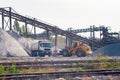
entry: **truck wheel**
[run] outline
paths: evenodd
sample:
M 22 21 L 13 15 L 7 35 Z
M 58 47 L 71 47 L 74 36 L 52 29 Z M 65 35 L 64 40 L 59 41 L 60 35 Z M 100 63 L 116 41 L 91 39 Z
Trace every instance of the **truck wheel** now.
M 68 49 L 67 51 L 66 49 L 62 51 L 62 55 L 65 57 L 68 57 L 69 56 Z
M 39 55 L 38 53 L 39 57 L 44 57 L 46 55 L 41 52 L 43 51 L 39 51 Z
M 43 53 L 39 54 L 39 57 L 45 57 L 45 54 L 41 54 Z
M 44 54 L 40 54 L 39 57 L 45 57 L 45 55 Z
M 49 58 L 52 54 L 50 53 L 48 54 Z
M 81 50 L 82 49 L 78 49 L 76 52 L 76 55 L 79 57 L 85 57 L 86 56 L 85 51 Z
M 32 57 L 37 57 L 38 55 L 37 56 L 37 51 L 32 51 L 31 54 Z

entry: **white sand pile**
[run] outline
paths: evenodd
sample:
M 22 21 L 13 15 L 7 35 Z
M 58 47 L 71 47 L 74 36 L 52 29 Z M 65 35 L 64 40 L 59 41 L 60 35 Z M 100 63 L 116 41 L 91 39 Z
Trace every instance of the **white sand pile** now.
M 6 32 L 4 30 L 0 29 L 0 43 L 2 47 L 0 48 L 3 48 L 3 52 L 0 52 L 0 55 L 3 55 L 4 53 L 4 56 L 9 56 L 7 55 L 14 56 L 29 56 L 25 51 L 22 46 L 21 46 L 19 42 L 18 43 L 16 39 L 15 39 L 10 35 Z M 10 54 L 7 53 L 8 51 L 9 53 Z M 4 50 L 5 50 L 5 51 L 4 52 Z
M 31 45 L 32 39 L 30 38 L 26 38 L 22 37 L 18 39 L 19 42 L 27 53 L 30 55 L 31 55 Z
M 30 55 L 31 55 L 31 50 L 30 52 L 29 43 L 28 45 L 29 41 L 29 38 L 22 37 L 19 35 L 14 31 L 7 31 L 7 33 L 17 40 L 22 46 L 25 51 Z
M 3 34 L 0 30 L 0 57 L 5 56 L 7 56 L 8 53 L 5 47 L 4 43 L 5 43 L 3 39 L 4 37 L 3 38 Z

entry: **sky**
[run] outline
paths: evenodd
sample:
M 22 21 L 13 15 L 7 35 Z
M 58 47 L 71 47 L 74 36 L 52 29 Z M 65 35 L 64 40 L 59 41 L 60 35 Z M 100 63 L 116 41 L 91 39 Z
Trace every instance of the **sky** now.
M 29 16 L 34 17 L 41 20 L 57 26 L 62 29 L 67 29 L 71 27 L 73 29 L 79 29 L 88 28 L 92 25 L 96 25 L 98 27 L 99 25 L 103 25 L 111 27 L 111 28 L 113 32 L 117 31 L 116 32 L 120 31 L 120 0 L 0 0 L 0 7 L 12 7 L 16 12 L 20 14 Z

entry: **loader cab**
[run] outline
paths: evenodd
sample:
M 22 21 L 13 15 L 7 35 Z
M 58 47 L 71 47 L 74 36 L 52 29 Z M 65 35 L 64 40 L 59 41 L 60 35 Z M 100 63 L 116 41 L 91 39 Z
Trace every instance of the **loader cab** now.
M 75 48 L 75 47 L 84 45 L 82 42 L 78 41 L 74 41 L 72 44 L 73 47 Z
M 79 44 L 77 42 L 73 42 L 72 45 L 74 47 L 75 47 Z
M 62 50 L 62 54 L 65 58 L 66 57 L 70 56 L 75 55 L 79 57 L 84 57 L 91 54 L 92 52 L 90 48 L 90 47 L 79 41 L 73 41 L 72 44 L 72 46 L 68 46 L 68 47 Z

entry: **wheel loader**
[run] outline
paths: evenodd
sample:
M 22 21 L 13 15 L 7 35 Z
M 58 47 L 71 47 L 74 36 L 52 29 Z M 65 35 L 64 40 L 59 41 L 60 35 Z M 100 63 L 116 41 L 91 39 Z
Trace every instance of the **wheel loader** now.
M 82 42 L 76 41 L 75 40 L 72 44 L 72 46 L 67 47 L 61 51 L 61 53 L 64 57 L 68 57 L 74 55 L 78 56 L 79 57 L 84 57 L 88 55 L 92 54 L 92 52 L 89 46 L 86 45 L 81 43 Z

